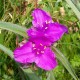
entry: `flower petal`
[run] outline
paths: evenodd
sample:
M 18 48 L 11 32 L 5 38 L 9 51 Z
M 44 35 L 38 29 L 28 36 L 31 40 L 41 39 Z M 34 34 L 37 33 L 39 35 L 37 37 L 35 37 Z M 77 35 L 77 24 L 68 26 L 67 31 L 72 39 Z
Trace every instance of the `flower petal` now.
M 51 70 L 57 66 L 57 62 L 55 58 L 55 55 L 50 48 L 46 48 L 44 53 L 41 55 L 36 57 L 35 62 L 37 66 L 45 70 Z
M 46 31 L 44 32 L 45 36 L 46 37 L 52 42 L 54 42 L 58 40 L 62 37 L 64 33 L 68 33 L 68 28 L 67 30 L 66 26 L 63 25 L 56 22 L 54 23 L 52 23 L 48 24 L 48 27 Z
M 34 28 L 31 28 L 27 30 L 27 32 L 28 36 L 34 38 L 38 37 L 42 37 L 44 35 L 42 33 Z
M 50 46 L 51 44 L 52 43 L 48 40 L 49 39 L 45 37 L 43 31 L 37 30 L 34 28 L 32 28 L 28 30 L 27 31 L 29 37 L 29 41 L 30 41 L 37 44 L 38 43 L 42 43 L 42 44 Z
M 31 42 L 27 42 L 27 43 L 23 45 L 23 46 L 18 48 L 14 50 L 14 58 L 17 62 L 24 63 L 28 63 L 26 62 L 30 63 L 34 62 L 35 56 L 34 52 L 33 54 L 32 51 L 32 43 Z
M 46 22 L 52 22 L 52 20 L 49 14 L 43 10 L 39 9 L 36 9 L 32 12 L 33 20 L 32 22 L 34 27 L 38 27 L 38 25 L 42 26 L 44 22 L 48 21 Z

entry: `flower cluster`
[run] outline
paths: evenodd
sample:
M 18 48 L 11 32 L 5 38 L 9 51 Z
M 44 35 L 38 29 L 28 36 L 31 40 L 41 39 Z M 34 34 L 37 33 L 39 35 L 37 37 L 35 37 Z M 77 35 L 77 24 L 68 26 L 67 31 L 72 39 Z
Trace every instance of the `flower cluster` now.
M 26 64 L 29 63 L 33 63 L 33 62 L 39 67 L 45 70 L 51 70 L 57 66 L 57 64 L 56 57 L 54 53 L 51 49 L 51 45 L 62 37 L 65 32 L 66 34 L 68 30 L 67 29 L 64 25 L 60 24 L 57 22 L 53 22 L 52 19 L 48 13 L 47 13 L 43 10 L 39 9 L 35 9 L 32 13 L 33 18 L 32 22 L 33 26 L 28 30 L 27 31 L 28 37 L 29 35 L 29 40 L 22 46 L 14 50 L 14 59 L 18 62 Z

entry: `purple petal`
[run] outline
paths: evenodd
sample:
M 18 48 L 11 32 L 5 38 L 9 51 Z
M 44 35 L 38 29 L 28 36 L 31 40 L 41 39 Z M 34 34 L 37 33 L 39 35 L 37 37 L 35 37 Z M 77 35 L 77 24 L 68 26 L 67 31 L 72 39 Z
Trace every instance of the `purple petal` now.
M 35 56 L 34 52 L 33 54 L 32 51 L 32 43 L 31 42 L 27 42 L 27 43 L 23 45 L 23 46 L 18 48 L 15 50 L 14 51 L 14 58 L 17 62 L 24 63 L 30 62 L 28 63 L 30 63 L 34 62 Z
M 57 65 L 57 62 L 55 58 L 55 54 L 52 52 L 50 48 L 46 48 L 44 54 L 43 52 L 41 56 L 37 56 L 35 60 L 36 65 L 41 68 L 45 70 L 50 70 L 54 69 Z
M 32 29 L 27 30 L 28 36 L 34 38 L 38 37 L 42 37 L 43 36 L 42 32 L 39 31 L 34 28 L 30 28 Z
M 67 30 L 66 26 L 63 25 L 56 22 L 54 23 L 52 23 L 48 24 L 48 28 L 46 29 L 44 33 L 45 34 L 45 38 L 46 36 L 49 40 L 50 39 L 51 42 L 54 42 L 58 40 L 62 37 L 64 33 L 68 33 L 68 28 Z
M 38 27 L 39 25 L 42 26 L 44 22 L 48 21 L 46 22 L 52 22 L 52 20 L 49 14 L 43 10 L 39 9 L 36 9 L 32 12 L 33 20 L 32 22 L 34 27 Z
M 44 37 L 39 38 L 35 37 L 37 38 L 29 38 L 29 41 L 31 41 L 36 44 L 40 44 L 40 43 L 47 46 L 51 46 L 52 43 L 46 38 Z
M 62 37 L 64 33 L 68 33 L 68 28 L 67 30 L 66 26 L 63 25 L 56 22 L 54 23 L 44 24 L 43 28 L 38 27 L 37 29 L 35 28 L 29 29 L 27 32 L 30 38 L 30 40 L 33 40 L 41 38 L 44 42 L 47 41 L 52 43 L 58 40 Z
M 38 30 L 34 29 L 36 28 L 32 28 L 28 30 L 27 31 L 29 37 L 29 41 L 30 41 L 37 44 L 38 41 L 38 43 L 42 43 L 42 44 L 50 46 L 51 44 L 52 43 L 48 40 L 49 39 L 45 37 L 43 31 L 42 29 L 42 31 Z

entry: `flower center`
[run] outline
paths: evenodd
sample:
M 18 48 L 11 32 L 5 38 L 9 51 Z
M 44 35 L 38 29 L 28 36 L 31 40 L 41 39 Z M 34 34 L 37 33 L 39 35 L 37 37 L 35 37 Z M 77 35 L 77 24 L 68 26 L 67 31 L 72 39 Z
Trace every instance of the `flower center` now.
M 42 43 L 38 44 L 33 44 L 33 52 L 35 52 L 37 54 L 43 54 L 45 49 L 46 49 L 46 45 L 45 47 Z

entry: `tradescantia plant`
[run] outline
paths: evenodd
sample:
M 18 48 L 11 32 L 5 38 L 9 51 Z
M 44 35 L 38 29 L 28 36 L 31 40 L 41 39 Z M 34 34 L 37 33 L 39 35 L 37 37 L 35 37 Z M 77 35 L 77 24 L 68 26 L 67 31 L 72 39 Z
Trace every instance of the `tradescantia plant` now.
M 28 43 L 25 43 L 22 47 L 18 48 L 14 51 L 14 58 L 17 62 L 24 63 L 24 64 L 31 63 L 35 62 L 37 66 L 45 70 L 51 70 L 57 66 L 57 62 L 55 58 L 56 55 L 55 54 L 50 48 L 53 43 L 54 45 L 54 42 L 60 39 L 65 32 L 67 32 L 67 28 L 65 26 L 55 22 L 52 22 L 52 20 L 50 16 L 44 11 L 40 9 L 35 9 L 32 14 L 33 18 L 33 27 L 30 28 L 32 29 L 27 30 L 27 35 L 28 33 L 29 38 L 27 42 Z
M 54 46 L 52 51 L 51 47 L 52 45 L 53 44 L 62 37 L 65 32 L 66 34 L 68 30 L 67 29 L 65 26 L 56 22 L 53 22 L 50 16 L 44 11 L 40 9 L 36 9 L 32 12 L 33 20 L 32 22 L 33 26 L 29 29 L 23 28 L 20 26 L 6 22 L 0 22 L 0 27 L 1 29 L 5 29 L 11 31 L 20 35 L 27 38 L 27 36 L 29 36 L 28 40 L 25 44 L 20 47 L 15 49 L 14 52 L 11 51 L 7 48 L 1 45 L 0 44 L 0 49 L 2 50 L 10 56 L 11 58 L 20 63 L 24 63 L 25 64 L 30 63 L 34 63 L 32 62 L 36 63 L 37 66 L 45 70 L 51 70 L 57 66 L 56 56 L 64 66 L 70 73 L 75 80 L 79 80 L 78 79 L 74 71 L 71 67 L 69 63 L 65 57 L 60 53 L 62 52 L 59 52 Z M 22 69 L 25 73 L 25 70 L 27 74 L 30 78 L 30 80 L 41 80 L 36 76 L 35 75 L 35 73 L 34 73 L 30 70 L 26 70 L 22 68 L 19 69 Z M 32 78 L 31 74 L 28 74 L 29 72 L 33 74 L 34 74 L 35 77 Z M 20 65 L 16 65 L 19 66 L 20 68 Z M 13 55 L 14 53 L 14 57 Z M 52 76 L 52 73 L 51 74 Z

